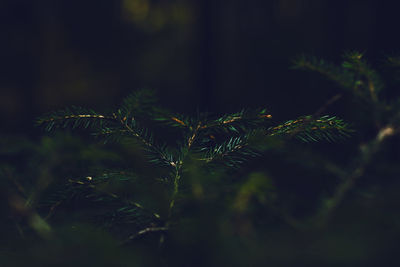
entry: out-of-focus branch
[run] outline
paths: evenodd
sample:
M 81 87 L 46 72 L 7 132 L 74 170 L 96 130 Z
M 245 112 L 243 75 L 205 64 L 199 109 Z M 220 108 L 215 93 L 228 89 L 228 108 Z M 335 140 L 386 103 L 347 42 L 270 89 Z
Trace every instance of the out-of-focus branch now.
M 399 129 L 395 129 L 393 125 L 388 125 L 382 128 L 377 134 L 376 137 L 367 144 L 363 146 L 359 156 L 360 160 L 354 169 L 341 177 L 343 181 L 337 188 L 333 196 L 325 202 L 325 205 L 317 215 L 316 217 L 316 221 L 319 226 L 324 226 L 341 203 L 346 195 L 351 189 L 359 178 L 363 176 L 367 167 L 371 162 L 374 156 L 380 149 L 383 142 L 389 137 L 399 132 Z

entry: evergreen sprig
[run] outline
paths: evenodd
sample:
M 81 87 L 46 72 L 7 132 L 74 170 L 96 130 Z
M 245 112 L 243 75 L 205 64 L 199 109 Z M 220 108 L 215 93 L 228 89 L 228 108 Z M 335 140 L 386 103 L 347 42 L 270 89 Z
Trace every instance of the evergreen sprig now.
M 44 201 L 40 205 L 49 209 L 46 219 L 52 216 L 55 211 L 61 206 L 69 205 L 75 203 L 91 202 L 100 203 L 106 212 L 96 216 L 96 224 L 100 223 L 109 228 L 117 225 L 132 223 L 139 230 L 151 224 L 159 223 L 160 215 L 147 209 L 141 204 L 132 200 L 126 196 L 119 195 L 109 191 L 105 185 L 114 181 L 125 182 L 137 179 L 134 174 L 125 172 L 106 172 L 100 175 L 89 176 L 79 179 L 68 179 L 63 185 Z
M 94 110 L 80 107 L 72 106 L 72 107 L 57 111 L 49 113 L 37 119 L 36 123 L 40 126 L 44 126 L 46 131 L 51 131 L 55 128 L 66 128 L 70 127 L 74 129 L 75 128 L 92 128 L 94 129 L 99 128 L 106 127 L 108 123 L 113 121 L 115 117 L 108 115 L 103 115 L 96 112 Z
M 325 60 L 307 56 L 300 56 L 294 63 L 294 67 L 300 69 L 307 70 L 319 73 L 325 76 L 338 84 L 343 88 L 348 90 L 357 97 L 375 103 L 378 101 L 378 95 L 384 87 L 384 84 L 380 76 L 364 59 L 364 54 L 359 52 L 348 52 L 343 55 L 343 61 L 339 66 L 325 61 Z M 395 65 L 396 63 L 395 58 L 389 58 L 388 61 Z
M 128 138 L 139 141 L 147 153 L 149 162 L 168 168 L 169 177 L 165 180 L 171 187 L 172 191 L 170 199 L 168 216 L 165 218 L 152 212 L 152 219 L 157 220 L 164 220 L 163 224 L 148 221 L 140 226 L 143 228 L 130 236 L 135 237 L 145 233 L 157 231 L 164 232 L 170 227 L 176 198 L 178 198 L 183 169 L 189 155 L 207 165 L 216 165 L 237 168 L 246 161 L 261 154 L 256 147 L 250 145 L 249 139 L 260 132 L 265 136 L 295 137 L 300 140 L 307 142 L 313 142 L 323 140 L 333 141 L 348 136 L 350 131 L 348 125 L 336 117 L 324 116 L 316 118 L 312 116 L 305 116 L 273 126 L 272 117 L 266 109 L 250 110 L 242 110 L 238 112 L 215 117 L 203 113 L 193 117 L 174 113 L 157 107 L 153 93 L 144 90 L 135 92 L 126 98 L 121 105 L 114 113 L 103 115 L 89 109 L 74 107 L 44 115 L 37 120 L 37 124 L 44 127 L 48 132 L 57 128 L 78 127 L 92 130 L 94 135 L 103 137 L 107 141 L 113 140 L 118 141 Z M 97 201 L 113 202 L 118 201 L 125 204 L 118 207 L 111 217 L 113 222 L 120 221 L 136 223 L 140 221 L 137 217 L 143 214 L 144 209 L 140 204 L 122 199 L 118 196 L 108 192 L 98 191 L 98 184 L 116 177 L 123 180 L 125 175 L 109 175 L 82 180 L 70 180 L 62 195 L 78 195 Z M 162 128 L 162 133 L 175 132 L 179 133 L 173 142 L 164 140 L 162 135 L 154 133 L 160 133 Z
M 313 116 L 302 116 L 295 120 L 290 120 L 280 125 L 274 127 L 270 127 L 267 131 L 269 136 L 292 136 L 302 141 L 307 142 L 314 142 L 324 140 L 331 142 L 340 140 L 344 138 L 349 137 L 352 131 L 348 124 L 342 120 L 334 116 L 326 115 L 316 119 L 313 119 Z
M 259 156 L 260 153 L 250 147 L 248 141 L 250 135 L 246 135 L 244 136 L 240 136 L 232 137 L 222 143 L 210 148 L 203 148 L 203 151 L 206 153 L 204 158 L 201 158 L 208 164 L 214 164 L 219 163 L 224 165 L 230 168 L 237 168 L 247 160 L 253 157 Z
M 236 134 L 246 132 L 253 129 L 258 129 L 265 126 L 268 121 L 272 116 L 268 114 L 266 109 L 256 110 L 246 110 L 244 109 L 239 112 L 231 114 L 224 115 L 217 118 L 213 120 L 211 120 L 201 127 L 203 129 L 210 129 L 214 131 L 220 130 L 229 133 L 234 133 Z

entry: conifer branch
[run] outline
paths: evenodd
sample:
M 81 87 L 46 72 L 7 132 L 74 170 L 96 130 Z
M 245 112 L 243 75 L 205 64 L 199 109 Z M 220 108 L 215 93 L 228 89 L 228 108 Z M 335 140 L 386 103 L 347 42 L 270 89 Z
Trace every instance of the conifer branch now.
M 307 57 L 303 55 L 294 61 L 294 68 L 311 71 L 314 72 L 319 73 L 324 76 L 333 81 L 337 82 L 341 87 L 345 88 L 354 89 L 355 86 L 354 81 L 354 74 L 348 71 L 334 65 L 326 62 L 322 59 L 318 59 L 314 57 Z
M 107 125 L 107 122 L 111 122 L 115 120 L 114 116 L 111 116 L 99 114 L 92 110 L 79 107 L 72 106 L 71 108 L 68 108 L 47 114 L 37 119 L 36 124 L 39 126 L 45 126 L 46 131 L 50 131 L 54 128 L 65 128 L 70 127 L 75 128 L 82 127 L 86 129 L 90 127 L 93 128 L 100 128 Z
M 312 119 L 312 116 L 306 116 L 300 117 L 295 120 L 290 120 L 280 125 L 273 127 L 267 128 L 267 136 L 293 136 L 305 142 L 325 140 L 330 141 L 335 141 L 349 136 L 352 131 L 346 123 L 334 116 L 331 117 L 326 115 L 316 119 Z
M 363 99 L 372 101 L 374 103 L 378 102 L 378 94 L 384 86 L 379 75 L 363 60 L 363 54 L 358 52 L 345 53 L 343 62 L 340 67 L 333 65 L 335 64 L 328 63 L 321 59 L 319 60 L 314 57 L 309 57 L 301 56 L 294 62 L 295 68 L 316 72 L 321 74 L 340 85 L 341 88 L 350 89 L 353 94 Z
M 231 137 L 223 143 L 209 149 L 205 153 L 205 157 L 199 159 L 204 161 L 208 164 L 213 163 L 221 163 L 226 166 L 232 168 L 237 168 L 249 158 L 261 155 L 256 151 L 250 148 L 248 141 L 249 135 L 244 136 Z
M 170 202 L 169 206 L 168 219 L 171 219 L 172 215 L 173 209 L 175 205 L 176 198 L 179 192 L 179 183 L 181 176 L 180 172 L 181 170 L 181 164 L 177 163 L 180 165 L 177 165 L 175 170 L 175 174 L 173 178 L 173 191 Z
M 179 184 L 181 177 L 181 172 L 183 165 L 183 161 L 189 153 L 194 143 L 198 133 L 201 127 L 201 122 L 198 122 L 196 127 L 195 128 L 191 127 L 192 131 L 191 135 L 190 136 L 187 140 L 187 142 L 185 146 L 182 151 L 181 160 L 176 161 L 174 166 L 175 170 L 174 169 L 175 174 L 173 178 L 173 191 L 169 207 L 169 213 L 168 218 L 170 219 L 172 216 L 172 214 L 175 203 L 176 198 L 179 192 Z
M 208 129 L 214 129 L 212 130 L 222 129 L 226 131 L 232 131 L 237 133 L 241 131 L 245 131 L 250 128 L 255 128 L 260 127 L 265 125 L 266 121 L 265 119 L 271 119 L 273 115 L 267 114 L 266 109 L 261 109 L 263 110 L 255 111 L 243 110 L 239 112 L 227 115 L 222 116 L 219 118 L 210 121 L 201 126 L 201 130 Z
M 101 178 L 93 177 L 87 177 L 82 180 L 72 179 L 68 179 L 68 181 L 62 189 L 64 193 L 58 192 L 54 196 L 54 200 L 49 201 L 50 206 L 49 211 L 45 219 L 49 219 L 54 213 L 56 208 L 60 206 L 63 202 L 65 203 L 69 200 L 74 198 L 85 199 L 96 202 L 101 202 L 105 203 L 110 202 L 115 202 L 115 205 L 123 205 L 114 213 L 119 215 L 119 221 L 125 217 L 140 216 L 144 214 L 153 221 L 158 221 L 162 218 L 158 213 L 150 211 L 139 203 L 100 188 L 98 185 L 109 181 L 110 177 L 107 175 Z M 136 214 L 140 210 L 141 214 Z
M 148 134 L 146 129 L 142 129 L 138 127 L 136 122 L 133 118 L 131 121 L 129 126 L 127 120 L 122 119 L 118 119 L 116 115 L 114 115 L 116 120 L 124 127 L 126 132 L 130 133 L 133 137 L 137 138 L 147 149 L 148 152 L 153 153 L 158 155 L 162 161 L 160 161 L 164 163 L 167 165 L 174 167 L 174 162 L 171 157 L 166 156 L 166 155 L 162 150 L 161 148 L 156 146 L 151 135 Z M 156 162 L 158 161 L 153 161 Z
M 377 102 L 378 100 L 377 94 L 383 87 L 382 81 L 376 71 L 371 68 L 363 59 L 364 54 L 357 52 L 345 53 L 344 58 L 347 59 L 343 62 L 342 67 L 353 71 L 360 76 L 358 81 L 356 82 L 358 85 L 366 87 L 369 91 L 370 97 L 373 102 Z M 365 77 L 366 83 L 362 81 L 361 77 Z
M 98 180 L 97 183 L 93 183 L 93 178 L 91 177 L 86 177 L 86 181 L 85 182 L 78 180 L 69 179 L 68 182 L 74 184 L 83 185 L 91 189 L 96 193 L 97 193 L 108 196 L 114 199 L 118 200 L 122 202 L 140 209 L 144 211 L 149 212 L 148 210 L 143 207 L 142 205 L 137 202 L 126 199 L 125 199 L 114 193 L 108 192 L 103 190 L 99 190 L 97 186 L 95 185 L 100 184 Z M 154 217 L 156 219 L 160 219 L 161 216 L 157 213 L 153 212 L 150 212 Z
M 271 115 L 267 113 L 266 109 L 256 110 L 243 110 L 239 112 L 212 118 L 204 114 L 199 115 L 197 119 L 177 114 L 155 107 L 152 96 L 146 97 L 146 93 L 140 92 L 131 95 L 125 99 L 119 109 L 111 115 L 103 115 L 90 110 L 79 108 L 66 109 L 43 117 L 38 119 L 38 124 L 45 126 L 48 131 L 58 127 L 64 128 L 69 126 L 86 128 L 90 127 L 95 130 L 94 134 L 108 139 L 131 138 L 139 141 L 149 156 L 150 162 L 157 163 L 173 168 L 169 181 L 171 182 L 171 191 L 169 201 L 168 214 L 164 221 L 164 227 L 155 226 L 145 228 L 130 236 L 127 241 L 131 240 L 150 232 L 166 232 L 171 224 L 175 206 L 179 193 L 183 170 L 189 155 L 192 151 L 201 153 L 199 159 L 208 163 L 235 168 L 250 158 L 260 155 L 255 149 L 251 148 L 248 141 L 250 137 L 261 131 L 268 136 L 293 136 L 304 141 L 335 140 L 340 137 L 347 136 L 349 131 L 347 125 L 341 120 L 335 117 L 324 116 L 320 117 L 305 116 L 271 128 Z M 130 222 L 140 215 L 138 210 L 148 212 L 141 204 L 122 198 L 116 194 L 105 191 L 98 191 L 97 183 L 101 181 L 97 178 L 93 180 L 69 180 L 72 189 L 66 193 L 76 196 L 81 195 L 86 198 L 98 201 L 118 201 L 124 205 L 112 214 L 112 218 L 120 220 L 126 218 Z M 164 123 L 164 125 L 180 129 L 182 138 L 176 142 L 176 146 L 171 149 L 165 145 L 158 145 L 150 129 L 157 128 L 151 124 L 159 122 Z M 60 202 L 52 202 L 48 216 L 52 214 Z M 161 220 L 161 215 L 150 211 L 152 220 Z M 142 127 L 142 122 L 147 127 Z M 143 223 L 139 224 L 143 227 Z

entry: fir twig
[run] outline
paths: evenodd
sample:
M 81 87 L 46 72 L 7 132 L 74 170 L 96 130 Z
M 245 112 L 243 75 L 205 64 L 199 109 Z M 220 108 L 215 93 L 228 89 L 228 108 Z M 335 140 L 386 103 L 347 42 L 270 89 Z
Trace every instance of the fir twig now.
M 334 116 L 331 117 L 326 115 L 314 120 L 313 121 L 312 116 L 304 116 L 299 118 L 295 120 L 290 120 L 280 125 L 274 127 L 270 127 L 267 131 L 267 135 L 272 136 L 293 136 L 305 142 L 325 140 L 330 141 L 335 141 L 349 136 L 349 133 L 352 131 L 344 121 Z
M 174 209 L 179 193 L 182 173 L 188 157 L 192 152 L 201 153 L 199 159 L 208 163 L 224 165 L 230 168 L 236 168 L 247 159 L 259 155 L 257 151 L 249 146 L 248 139 L 257 132 L 263 131 L 267 136 L 287 136 L 291 135 L 303 141 L 335 140 L 348 135 L 348 125 L 336 117 L 323 116 L 319 117 L 306 116 L 271 127 L 271 115 L 267 113 L 266 109 L 256 110 L 243 110 L 239 112 L 212 118 L 204 114 L 199 115 L 197 119 L 178 114 L 174 114 L 154 106 L 153 97 L 139 92 L 131 95 L 124 101 L 119 109 L 110 115 L 99 114 L 92 110 L 74 107 L 46 115 L 38 119 L 38 124 L 44 126 L 49 131 L 58 127 L 64 128 L 69 126 L 73 128 L 80 127 L 93 129 L 95 135 L 102 136 L 108 140 L 112 139 L 119 140 L 126 137 L 133 138 L 141 143 L 149 156 L 151 162 L 160 163 L 173 169 L 169 180 L 172 186 L 169 201 L 168 215 L 164 220 L 164 227 L 154 226 L 145 228 L 130 236 L 127 241 L 131 240 L 150 232 L 164 232 L 168 230 L 172 222 Z M 69 184 L 76 187 L 69 193 L 76 194 L 82 193 L 86 198 L 96 197 L 103 202 L 106 196 L 111 200 L 117 200 L 126 204 L 113 215 L 115 218 L 136 216 L 136 210 L 146 210 L 139 203 L 124 199 L 116 194 L 104 191 L 98 192 L 97 184 L 98 180 L 69 180 Z M 177 140 L 175 147 L 171 148 L 165 145 L 158 145 L 155 138 L 150 129 L 157 122 L 179 129 L 181 133 L 181 140 Z M 51 205 L 48 217 L 51 215 L 60 202 L 56 202 Z M 152 213 L 153 219 L 161 219 L 160 214 Z

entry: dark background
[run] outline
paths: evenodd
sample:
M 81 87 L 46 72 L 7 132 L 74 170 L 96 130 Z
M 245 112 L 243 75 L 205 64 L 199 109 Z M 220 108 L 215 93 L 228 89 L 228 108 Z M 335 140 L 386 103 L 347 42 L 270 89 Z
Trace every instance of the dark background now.
M 358 1 L 288 0 L 241 1 L 235 0 L 166 0 L 0 0 L 0 166 L 12 179 L 1 179 L 7 185 L 0 188 L 11 195 L 22 195 L 11 181 L 18 181 L 40 200 L 47 186 L 60 184 L 70 177 L 85 177 L 91 168 L 104 169 L 121 162 L 140 171 L 152 169 L 145 163 L 144 156 L 130 147 L 115 152 L 84 134 L 48 135 L 34 124 L 34 119 L 46 112 L 72 105 L 90 107 L 101 112 L 113 109 L 133 90 L 147 88 L 157 90 L 162 105 L 178 112 L 194 113 L 198 110 L 224 114 L 246 108 L 267 107 L 276 123 L 313 113 L 340 90 L 335 84 L 316 74 L 292 69 L 294 59 L 301 54 L 313 55 L 340 64 L 343 52 L 355 50 L 365 52 L 366 58 L 375 66 L 382 66 L 384 55 L 400 55 L 400 39 L 397 34 L 400 21 L 398 5 L 393 1 L 363 0 Z M 323 112 L 338 116 L 360 128 L 346 141 L 333 144 L 322 143 L 293 146 L 276 144 L 273 151 L 248 164 L 241 171 L 223 177 L 202 175 L 195 168 L 188 183 L 210 183 L 212 197 L 197 206 L 189 200 L 189 208 L 183 210 L 182 226 L 172 233 L 164 256 L 177 266 L 189 266 L 187 262 L 205 266 L 211 262 L 220 266 L 227 260 L 231 265 L 246 266 L 252 260 L 263 265 L 265 256 L 276 263 L 286 262 L 290 266 L 302 259 L 310 266 L 329 266 L 320 263 L 355 266 L 383 266 L 390 266 L 389 262 L 397 257 L 400 224 L 398 191 L 400 187 L 398 180 L 399 139 L 384 148 L 352 189 L 327 229 L 304 232 L 293 230 L 268 204 L 275 191 L 279 204 L 295 217 L 302 219 L 315 212 L 322 199 L 333 194 L 340 180 L 318 164 L 319 155 L 323 155 L 347 170 L 352 171 L 363 144 L 376 134 L 369 125 L 368 108 L 356 110 L 360 105 L 345 95 Z M 28 262 L 39 257 L 51 257 L 50 261 L 85 258 L 89 246 L 88 266 L 96 259 L 107 267 L 106 256 L 111 263 L 115 260 L 113 243 L 94 230 L 93 224 L 71 229 L 93 208 L 80 203 L 48 222 L 60 233 L 66 234 L 56 242 L 40 243 L 28 225 L 8 207 L 13 203 L 2 193 L 1 209 L 7 218 L 0 225 L 4 237 L 0 253 L 18 248 L 11 258 Z M 128 247 L 125 256 L 156 260 L 153 246 L 148 247 L 145 238 L 143 247 Z M 158 189 L 147 191 L 135 185 L 132 191 L 140 197 L 158 199 Z M 249 206 L 243 215 L 233 207 L 243 199 Z M 399 91 L 391 87 L 384 94 L 390 97 L 399 96 Z M 19 226 L 29 237 L 20 237 Z M 120 262 L 130 262 L 121 256 Z
M 368 58 L 378 62 L 382 55 L 398 52 L 399 42 L 397 31 L 399 20 L 396 1 L 323 1 L 319 0 L 229 1 L 214 0 L 194 1 L 107 0 L 87 1 L 67 0 L 47 1 L 1 0 L 0 5 L 1 36 L 0 49 L 0 114 L 2 122 L 2 132 L 38 134 L 33 125 L 34 118 L 46 111 L 70 105 L 80 105 L 96 108 L 111 108 L 134 89 L 150 88 L 158 91 L 164 105 L 179 111 L 191 112 L 196 110 L 218 112 L 237 110 L 243 107 L 268 107 L 276 119 L 286 118 L 314 112 L 322 102 L 335 94 L 335 88 L 316 75 L 309 75 L 290 69 L 294 58 L 303 52 L 337 62 L 344 51 L 357 50 L 365 52 Z M 337 104 L 332 110 L 340 112 Z

